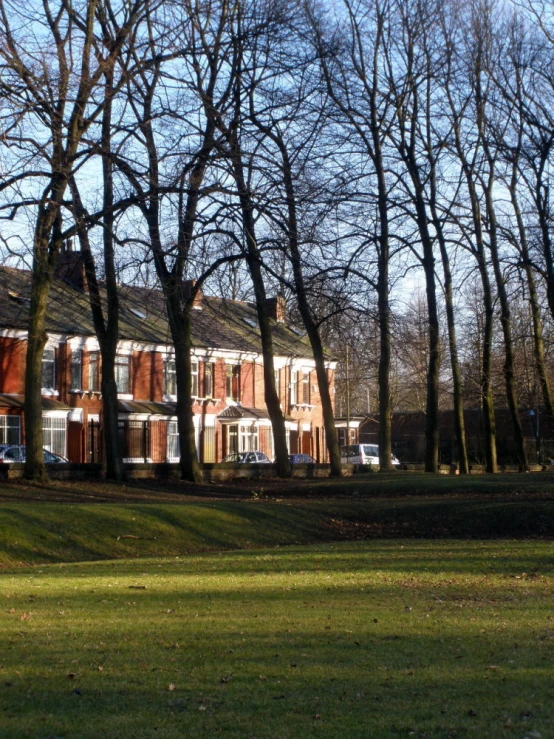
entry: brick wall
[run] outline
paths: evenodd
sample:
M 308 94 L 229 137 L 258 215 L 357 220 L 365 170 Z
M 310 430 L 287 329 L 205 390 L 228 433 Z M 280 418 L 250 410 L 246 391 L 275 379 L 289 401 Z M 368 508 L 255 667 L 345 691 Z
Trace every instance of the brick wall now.
M 16 339 L 0 337 L 0 393 L 22 394 L 24 391 L 25 362 L 27 342 Z

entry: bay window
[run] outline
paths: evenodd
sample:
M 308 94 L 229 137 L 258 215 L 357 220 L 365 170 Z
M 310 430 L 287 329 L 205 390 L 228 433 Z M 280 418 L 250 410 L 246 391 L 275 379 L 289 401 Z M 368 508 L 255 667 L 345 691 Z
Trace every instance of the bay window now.
M 43 445 L 46 450 L 62 456 L 66 456 L 66 432 L 67 422 L 66 418 L 43 417 L 42 421 L 43 439 Z
M 16 445 L 20 444 L 20 416 L 0 415 L 0 444 L 12 444 Z

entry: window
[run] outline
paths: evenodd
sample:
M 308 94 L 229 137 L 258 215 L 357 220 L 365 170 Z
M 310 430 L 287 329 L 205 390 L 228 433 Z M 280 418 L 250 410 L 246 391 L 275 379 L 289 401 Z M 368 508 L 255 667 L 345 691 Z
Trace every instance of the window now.
M 66 418 L 59 418 L 43 417 L 43 445 L 46 450 L 62 456 L 66 455 Z
M 70 389 L 74 391 L 81 389 L 82 381 L 82 355 L 81 351 L 73 351 L 71 355 L 71 384 Z
M 122 394 L 126 394 L 130 393 L 130 369 L 129 356 L 117 355 L 115 359 L 115 379 L 118 393 Z
M 19 445 L 20 441 L 20 416 L 8 416 L 4 415 L 0 417 L 0 444 L 12 444 Z
M 239 401 L 240 393 L 240 365 L 226 365 L 226 398 L 235 401 Z
M 258 427 L 254 425 L 248 425 L 239 424 L 239 451 L 244 452 L 258 449 L 259 444 L 258 437 Z
M 302 379 L 302 404 L 310 404 L 310 374 L 309 370 L 306 371 L 304 371 Z
M 206 362 L 204 366 L 204 397 L 208 398 L 212 398 L 214 393 L 214 364 L 210 362 Z
M 55 351 L 52 349 L 48 349 L 43 351 L 42 364 L 42 388 L 47 389 L 51 389 L 55 388 Z
M 259 445 L 258 427 L 254 425 L 240 424 L 230 424 L 228 427 L 228 454 L 236 452 L 247 452 L 257 450 Z
M 178 425 L 176 421 L 169 421 L 167 427 L 167 457 L 168 461 L 178 461 L 180 458 L 180 449 L 179 440 Z
M 280 399 L 280 370 L 275 368 L 274 373 L 274 377 L 276 393 L 279 399 Z
M 294 370 L 291 370 L 290 391 L 290 404 L 294 405 L 298 403 L 298 371 Z
M 191 360 L 191 397 L 199 397 L 199 381 L 198 360 Z
M 96 392 L 100 390 L 100 371 L 99 352 L 90 352 L 89 355 L 89 374 L 88 372 L 89 380 L 88 387 L 89 391 L 96 391 Z
M 176 372 L 175 361 L 172 359 L 167 359 L 165 363 L 165 384 L 164 391 L 165 395 L 176 395 L 177 390 L 176 387 Z

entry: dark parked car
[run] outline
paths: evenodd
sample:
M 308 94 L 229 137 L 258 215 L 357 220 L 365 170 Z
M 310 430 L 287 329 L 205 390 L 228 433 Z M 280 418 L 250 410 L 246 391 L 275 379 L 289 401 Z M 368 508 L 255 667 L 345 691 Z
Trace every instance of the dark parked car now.
M 271 461 L 264 453 L 257 451 L 251 451 L 247 452 L 236 452 L 228 455 L 222 460 L 223 462 L 244 463 L 270 463 Z
M 0 444 L 0 462 L 9 463 L 23 463 L 26 459 L 26 447 L 23 445 L 16 445 Z M 45 449 L 43 449 L 45 463 L 66 463 L 69 461 L 64 457 Z
M 290 454 L 289 457 L 289 462 L 291 465 L 300 464 L 316 464 L 316 460 L 308 454 Z

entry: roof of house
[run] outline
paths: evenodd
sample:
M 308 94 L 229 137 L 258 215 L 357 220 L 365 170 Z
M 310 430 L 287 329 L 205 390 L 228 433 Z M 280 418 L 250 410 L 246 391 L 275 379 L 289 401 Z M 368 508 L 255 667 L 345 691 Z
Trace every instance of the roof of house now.
M 5 409 L 15 409 L 19 410 L 24 408 L 24 396 L 17 394 L 0 394 L 0 408 Z M 56 410 L 67 411 L 72 410 L 71 407 L 59 401 L 46 397 L 41 397 L 41 407 L 43 411 L 58 411 Z
M 193 309 L 192 338 L 193 347 L 198 348 L 261 353 L 261 342 L 258 326 L 256 306 L 252 303 L 232 300 L 224 298 L 203 296 L 200 309 Z M 124 285 L 119 288 L 120 303 L 119 330 L 120 339 L 151 343 L 172 344 L 163 293 L 160 289 Z M 88 336 L 95 336 L 88 295 L 57 277 L 53 282 L 49 298 L 46 328 L 49 333 L 70 334 Z M 0 266 L 0 328 L 27 329 L 31 290 L 31 271 Z M 307 337 L 297 333 L 285 323 L 272 321 L 274 349 L 275 355 L 291 357 L 312 357 L 311 348 Z M 103 304 L 105 308 L 105 290 L 101 287 Z

